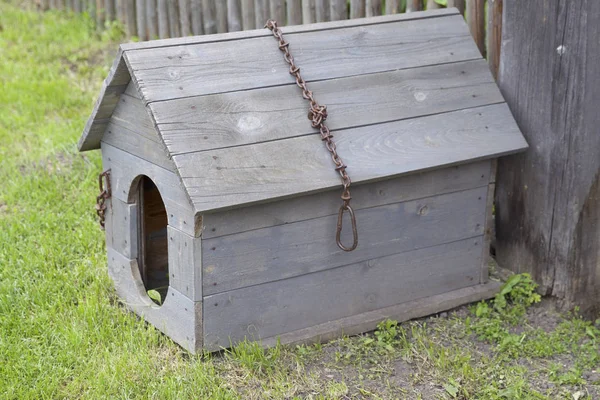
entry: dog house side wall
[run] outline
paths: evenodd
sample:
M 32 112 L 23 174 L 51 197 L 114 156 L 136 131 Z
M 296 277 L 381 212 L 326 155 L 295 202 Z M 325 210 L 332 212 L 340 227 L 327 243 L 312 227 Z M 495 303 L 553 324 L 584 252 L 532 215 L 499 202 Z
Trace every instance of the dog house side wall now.
M 355 186 L 352 193 L 357 217 L 360 241 L 359 248 L 351 253 L 343 253 L 336 247 L 334 239 L 339 193 L 332 191 L 238 209 L 204 215 L 203 247 L 204 341 L 206 349 L 214 350 L 247 337 L 266 340 L 280 336 L 285 341 L 311 339 L 344 328 L 363 327 L 366 320 L 379 321 L 387 317 L 403 318 L 393 309 L 419 300 L 420 310 L 443 309 L 449 304 L 478 300 L 492 293 L 494 288 L 487 284 L 487 256 L 485 226 L 491 210 L 488 200 L 491 185 L 492 161 L 483 161 L 464 165 L 430 171 L 384 181 Z M 433 303 L 436 296 L 446 296 L 443 303 Z

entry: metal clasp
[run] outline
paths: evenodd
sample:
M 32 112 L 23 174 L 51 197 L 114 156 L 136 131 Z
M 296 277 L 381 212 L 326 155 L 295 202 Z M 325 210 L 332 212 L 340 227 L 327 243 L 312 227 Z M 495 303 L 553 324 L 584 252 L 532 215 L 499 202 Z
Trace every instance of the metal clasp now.
M 344 251 L 348 252 L 352 251 L 357 248 L 358 244 L 358 237 L 356 221 L 355 214 L 351 206 L 345 201 L 340 207 L 338 214 L 337 228 L 336 233 L 336 242 L 339 248 Z M 341 233 L 343 225 L 343 215 L 346 210 L 350 215 L 352 227 L 353 237 L 353 243 L 351 247 L 346 247 L 342 244 L 341 239 Z

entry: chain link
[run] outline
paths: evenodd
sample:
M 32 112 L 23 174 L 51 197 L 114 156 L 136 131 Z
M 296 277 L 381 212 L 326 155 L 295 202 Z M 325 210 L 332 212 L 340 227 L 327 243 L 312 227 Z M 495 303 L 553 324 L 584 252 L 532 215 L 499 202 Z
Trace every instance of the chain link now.
M 289 43 L 284 40 L 283 33 L 274 20 L 268 20 L 265 27 L 271 31 L 278 42 L 278 46 L 284 55 L 284 59 L 289 65 L 289 72 L 295 79 L 297 85 L 302 91 L 303 98 L 309 101 L 309 107 L 308 118 L 311 122 L 312 127 L 319 130 L 321 138 L 330 154 L 335 166 L 335 170 L 339 173 L 342 183 L 343 190 L 341 196 L 342 202 L 338 214 L 336 237 L 336 243 L 343 251 L 351 251 L 357 248 L 358 242 L 358 237 L 355 214 L 350 204 L 352 198 L 350 194 L 351 179 L 346 171 L 347 166 L 343 162 L 337 151 L 333 138 L 328 128 L 325 124 L 327 117 L 327 109 L 325 105 L 321 105 L 314 99 L 313 94 L 307 87 L 306 83 L 300 73 L 300 68 L 295 64 L 294 59 L 289 50 Z M 341 241 L 341 234 L 343 222 L 343 213 L 347 211 L 351 219 L 353 235 L 353 244 L 349 247 L 344 246 Z
M 106 229 L 105 228 L 105 220 L 106 208 L 107 208 L 105 203 L 107 199 L 111 197 L 110 174 L 110 169 L 99 174 L 98 178 L 100 194 L 96 197 L 96 212 L 98 216 L 100 225 L 102 230 Z

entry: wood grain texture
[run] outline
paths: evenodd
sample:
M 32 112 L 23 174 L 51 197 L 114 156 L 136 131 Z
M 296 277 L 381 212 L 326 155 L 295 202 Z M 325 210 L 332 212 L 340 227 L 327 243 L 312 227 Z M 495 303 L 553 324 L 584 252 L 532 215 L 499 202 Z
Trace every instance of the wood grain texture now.
M 178 176 L 172 172 L 117 148 L 107 143 L 102 143 L 103 169 L 111 169 L 111 176 L 112 196 L 126 203 L 135 203 L 133 187 L 141 175 L 147 176 L 157 185 L 168 214 L 168 224 L 192 236 L 198 236 L 200 232 L 197 218 L 186 193 L 180 183 Z
M 400 178 L 386 180 L 363 185 L 353 185 L 352 190 L 353 201 L 352 205 L 355 210 L 401 202 L 485 186 L 490 178 L 490 161 L 482 161 L 469 164 L 408 175 Z M 207 239 L 268 227 L 281 225 L 331 215 L 337 215 L 340 203 L 339 188 L 334 190 L 296 198 L 214 213 L 204 214 L 202 238 Z
M 202 35 L 204 32 L 202 21 L 202 0 L 191 0 L 190 6 L 191 20 L 191 26 L 193 35 Z
M 168 8 L 169 31 L 170 37 L 177 37 L 181 36 L 181 31 L 180 27 L 179 14 L 178 2 L 175 0 L 169 0 L 167 10 Z
M 157 0 L 157 7 L 158 25 L 159 37 L 162 39 L 169 37 L 170 32 L 169 27 L 168 0 Z
M 297 25 L 302 24 L 302 0 L 286 0 L 287 24 L 289 25 Z
M 241 7 L 242 29 L 246 30 L 256 29 L 256 17 L 254 4 L 254 0 L 241 0 Z
M 148 297 L 144 288 L 136 260 L 129 259 L 113 249 L 108 248 L 108 272 L 114 283 L 116 291 L 126 307 L 130 309 L 164 333 L 184 348 L 193 353 L 200 351 L 202 347 L 202 303 L 192 301 L 174 288 L 169 288 L 167 295 L 162 306 L 158 306 Z
M 330 6 L 329 1 L 325 0 L 314 0 L 315 2 L 315 16 L 316 22 L 322 22 L 329 21 L 330 19 Z
M 343 20 L 348 18 L 347 0 L 330 0 L 330 8 L 329 17 L 331 21 Z
M 147 12 L 146 8 L 147 4 L 146 0 L 136 0 L 135 5 L 135 15 L 136 19 L 137 35 L 140 40 L 149 40 L 148 34 L 147 23 L 146 15 L 147 17 Z
M 365 7 L 365 0 L 351 0 L 350 3 L 350 18 L 361 18 L 365 17 L 366 12 Z
M 125 0 L 123 5 L 127 30 L 129 37 L 135 36 L 138 32 L 137 28 L 136 11 L 136 4 L 134 0 Z
M 500 284 L 496 282 L 489 282 L 485 284 L 472 286 L 406 302 L 396 305 L 328 322 L 267 338 L 262 338 L 260 343 L 265 347 L 272 347 L 278 344 L 295 345 L 321 343 L 341 337 L 354 335 L 375 330 L 378 324 L 387 319 L 402 322 L 434 314 L 453 309 L 459 306 L 494 297 L 500 288 Z M 207 350 L 212 351 L 220 349 L 210 347 L 210 343 L 207 343 Z
M 202 271 L 201 267 L 202 257 L 201 238 L 192 236 L 170 226 L 168 228 L 169 285 L 177 290 L 188 298 L 194 301 L 202 301 Z
M 217 31 L 216 10 L 214 1 L 210 0 L 202 0 L 202 12 L 204 32 L 207 35 L 216 33 Z
M 375 16 L 382 15 L 382 1 L 380 0 L 366 0 L 366 16 L 369 17 Z
M 463 19 L 457 15 L 437 19 L 435 26 L 424 20 L 414 20 L 368 26 L 361 29 L 345 28 L 333 30 L 324 36 L 320 31 L 286 35 L 297 62 L 301 66 L 304 80 L 311 81 L 433 64 L 454 62 L 481 58 L 473 43 Z M 292 83 L 293 79 L 287 72 L 287 67 L 273 38 L 268 36 L 244 41 L 244 50 L 240 51 L 240 43 L 236 41 L 163 48 L 128 51 L 126 55 L 129 64 L 134 72 L 142 93 L 147 102 L 152 102 L 184 97 Z M 397 33 L 402 31 L 403 39 L 397 40 Z M 252 69 L 246 68 L 251 63 Z
M 314 23 L 316 18 L 315 15 L 315 0 L 302 0 L 302 10 L 303 24 L 310 24 Z
M 158 22 L 157 11 L 157 0 L 145 0 L 146 4 L 146 20 L 148 28 L 148 39 L 151 40 L 157 39 L 159 36 Z
M 114 249 L 127 258 L 134 259 L 138 257 L 138 209 L 137 204 L 129 204 L 117 198 L 110 198 L 107 209 L 105 225 L 106 243 L 106 247 Z
M 216 28 L 218 33 L 222 33 L 227 32 L 227 0 L 214 1 L 216 24 Z
M 502 102 L 502 98 L 490 74 L 486 62 L 482 61 L 449 64 L 314 82 L 310 86 L 320 102 L 328 106 L 328 127 L 335 130 L 427 115 Z M 177 155 L 301 136 L 316 133 L 306 118 L 307 105 L 295 84 L 271 88 L 181 99 L 167 102 L 150 103 L 149 108 L 171 154 Z
M 181 36 L 188 36 L 192 34 L 191 22 L 190 15 L 191 17 L 190 0 L 178 0 L 179 18 L 179 22 L 181 30 Z
M 305 328 L 335 320 L 474 285 L 478 283 L 481 258 L 481 237 L 380 258 L 316 273 L 204 297 L 204 344 L 210 348 L 230 346 L 230 339 L 234 342 L 247 338 L 255 340 Z
M 500 61 L 500 57 L 502 36 L 503 1 L 504 0 L 488 0 L 488 17 L 487 40 L 488 62 L 490 65 L 490 69 L 495 79 L 497 78 L 498 70 Z
M 204 294 L 208 295 L 328 269 L 381 257 L 482 235 L 484 231 L 487 186 L 460 192 L 440 195 L 401 203 L 397 203 L 356 210 L 356 216 L 359 229 L 360 243 L 357 249 L 351 252 L 345 252 L 339 249 L 335 241 L 337 215 L 331 215 L 288 224 L 203 240 L 203 264 Z M 347 237 L 349 232 L 344 231 L 342 237 Z M 479 271 L 475 282 L 479 283 Z M 476 265 L 478 271 L 481 264 Z
M 228 30 L 229 32 L 238 31 L 242 30 L 242 20 L 241 7 L 240 0 L 227 0 L 227 18 Z
M 270 12 L 268 0 L 254 0 L 255 12 L 255 19 L 256 17 L 255 26 L 256 29 L 262 29 L 266 23 L 266 22 L 270 17 Z
M 269 18 L 278 21 L 282 26 L 286 24 L 286 17 L 285 0 L 269 0 Z
M 510 122 L 510 112 L 504 104 L 377 125 L 377 130 L 370 126 L 349 129 L 342 132 L 335 132 L 338 152 L 342 154 L 355 183 L 366 182 L 397 176 L 416 171 L 442 167 L 509 154 L 527 148 L 516 124 Z M 200 212 L 262 201 L 290 197 L 300 194 L 322 191 L 339 186 L 339 177 L 333 169 L 329 155 L 316 135 L 288 139 L 283 144 L 278 141 L 182 155 L 173 157 L 196 210 Z M 302 163 L 289 161 L 302 159 Z
M 468 24 L 472 35 L 483 57 L 486 58 L 485 21 L 485 0 L 466 0 L 466 15 Z
M 498 81 L 514 115 L 531 145 L 529 151 L 521 155 L 500 160 L 496 185 L 497 258 L 500 265 L 521 272 L 531 272 L 542 293 L 559 297 L 562 308 L 570 309 L 576 305 L 587 315 L 596 315 L 600 310 L 600 203 L 600 136 L 597 131 L 600 124 L 598 80 L 600 73 L 600 2 L 590 0 L 575 2 L 549 0 L 541 11 L 535 2 L 521 2 L 505 0 L 502 51 Z

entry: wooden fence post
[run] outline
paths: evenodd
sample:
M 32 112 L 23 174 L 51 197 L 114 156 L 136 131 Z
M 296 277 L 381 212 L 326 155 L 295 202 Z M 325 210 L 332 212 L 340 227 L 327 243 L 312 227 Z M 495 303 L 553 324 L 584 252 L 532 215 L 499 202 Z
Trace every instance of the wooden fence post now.
M 287 15 L 288 25 L 297 25 L 302 24 L 302 4 L 301 0 L 287 0 L 286 5 L 287 3 Z
M 227 0 L 221 0 L 215 1 L 213 0 L 215 5 L 216 27 L 218 33 L 223 33 L 227 32 Z
M 202 14 L 202 4 L 201 0 L 191 0 L 190 9 L 191 17 L 192 33 L 195 35 L 203 35 Z
M 488 60 L 491 72 L 495 79 L 497 79 L 497 77 L 500 59 L 500 52 L 502 33 L 502 20 L 503 0 L 488 0 L 488 28 L 487 32 L 488 38 Z
M 267 20 L 270 18 L 269 13 L 269 7 L 268 0 L 255 0 L 254 4 L 255 4 L 256 27 L 258 29 L 263 28 Z
M 256 20 L 254 4 L 254 0 L 242 0 L 241 4 L 242 22 L 242 26 L 244 30 L 256 29 Z
M 114 0 L 105 0 L 105 17 L 106 21 L 113 22 L 115 19 L 115 5 Z
M 179 14 L 180 32 L 181 36 L 189 36 L 192 32 L 190 15 L 191 17 L 190 6 L 190 0 L 179 0 Z
M 238 31 L 242 30 L 242 22 L 241 9 L 239 0 L 227 0 L 227 18 L 228 30 L 229 32 Z
M 381 15 L 382 11 L 382 4 L 381 0 L 366 0 L 366 16 L 369 17 Z
M 542 11 L 536 1 L 504 0 L 504 25 L 498 83 L 530 147 L 526 153 L 500 159 L 496 188 L 497 260 L 501 266 L 520 272 L 530 272 L 539 284 L 542 294 L 557 296 L 563 309 L 570 309 L 577 304 L 585 315 L 596 316 L 600 309 L 600 133 L 600 114 L 597 108 L 600 103 L 600 1 L 582 0 L 569 7 L 563 0 L 546 0 Z
M 467 0 L 466 5 L 467 21 L 472 35 L 483 57 L 486 57 L 485 28 L 485 0 Z
M 422 9 L 422 0 L 406 0 L 406 12 L 410 12 L 419 11 Z
M 365 17 L 366 10 L 365 9 L 365 0 L 351 0 L 350 5 L 350 18 L 360 18 Z
M 168 6 L 167 4 L 168 0 L 157 0 L 158 29 L 159 33 L 159 38 L 163 39 L 169 37 L 169 27 L 168 10 Z
M 152 40 L 159 37 L 159 32 L 157 14 L 157 4 L 156 0 L 146 0 L 146 21 L 148 28 L 148 39 Z
M 303 24 L 307 24 L 314 23 L 315 21 L 315 5 L 314 0 L 302 0 L 302 8 Z M 254 0 L 257 1 L 262 1 L 260 0 Z
M 330 19 L 331 21 L 347 19 L 347 4 L 346 0 L 330 0 Z
M 386 0 L 385 7 L 386 7 L 385 11 L 386 15 L 395 14 L 400 12 L 400 1 L 398 0 Z
M 217 26 L 215 18 L 215 5 L 213 0 L 202 0 L 202 11 L 204 31 L 205 34 L 212 34 L 217 32 Z
M 314 0 L 315 2 L 315 14 L 316 22 L 325 22 L 330 20 L 330 8 L 327 0 Z

